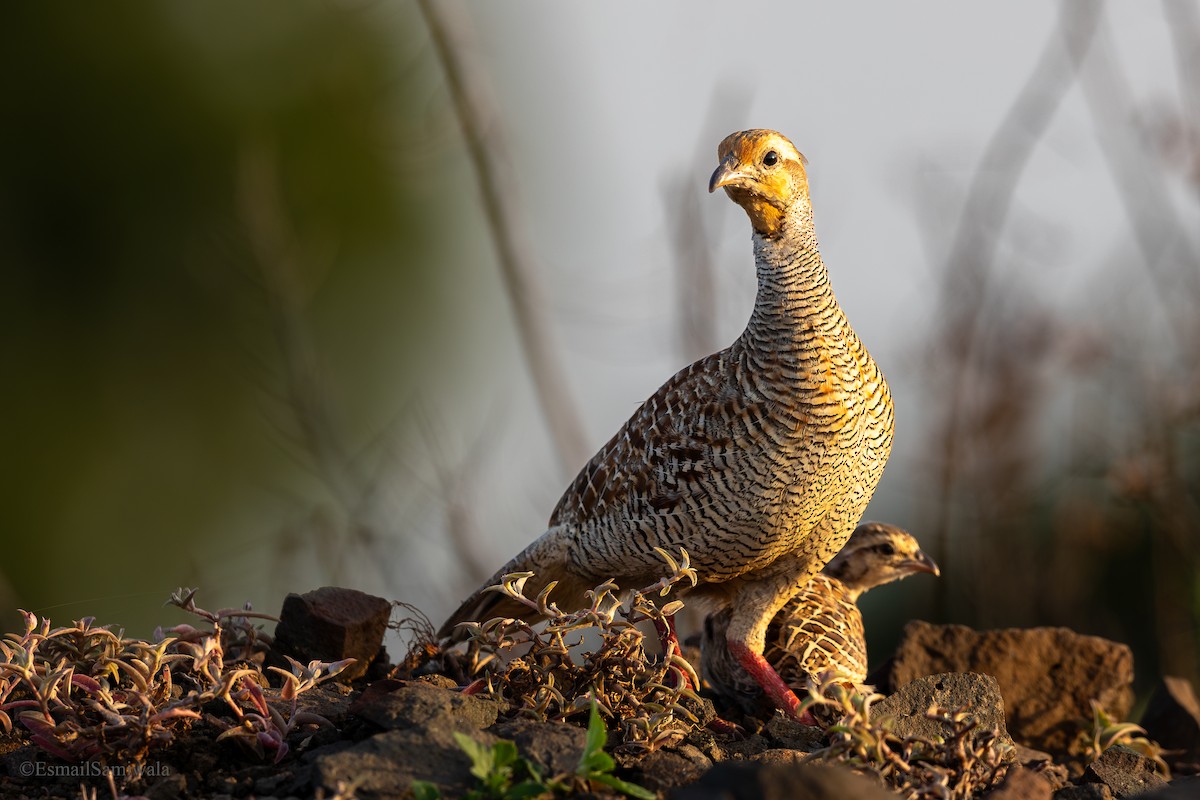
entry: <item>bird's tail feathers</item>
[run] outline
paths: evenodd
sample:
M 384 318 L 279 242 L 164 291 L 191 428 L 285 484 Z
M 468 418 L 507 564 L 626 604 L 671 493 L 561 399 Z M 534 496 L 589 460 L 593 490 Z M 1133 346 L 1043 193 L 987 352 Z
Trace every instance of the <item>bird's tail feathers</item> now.
M 543 618 L 536 610 L 493 588 L 501 584 L 505 575 L 524 572 L 533 573 L 524 584 L 523 595 L 534 600 L 551 581 L 561 581 L 550 598 L 567 611 L 568 606 L 562 604 L 582 601 L 582 583 L 568 573 L 568 542 L 561 526 L 550 529 L 502 567 L 482 586 L 469 596 L 438 630 L 438 638 L 451 644 L 466 640 L 470 629 L 460 624 L 467 622 L 482 622 L 499 617 L 509 617 L 535 622 Z

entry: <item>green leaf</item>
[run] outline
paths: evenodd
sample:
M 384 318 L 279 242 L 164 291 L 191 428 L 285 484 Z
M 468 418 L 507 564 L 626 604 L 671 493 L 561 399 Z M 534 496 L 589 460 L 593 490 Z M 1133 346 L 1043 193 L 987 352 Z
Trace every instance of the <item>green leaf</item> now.
M 607 732 L 605 724 L 598 711 L 598 704 L 593 695 L 591 700 L 590 713 L 585 745 L 580 762 L 581 766 L 592 758 L 594 754 L 598 752 L 602 753 L 607 740 Z
M 595 773 L 605 773 L 610 772 L 615 768 L 615 763 L 610 755 L 601 750 L 593 753 L 586 753 L 581 759 L 578 771 L 581 775 L 589 776 Z
M 487 746 L 456 730 L 453 735 L 460 748 L 467 754 L 472 763 L 471 774 L 485 782 L 495 769 L 495 760 L 493 748 Z
M 531 798 L 550 793 L 551 789 L 540 781 L 529 780 L 512 786 L 504 795 L 505 800 L 522 800 L 525 798 Z
M 495 767 L 500 768 L 510 767 L 518 761 L 518 752 L 515 744 L 513 741 L 501 739 L 492 746 L 492 755 Z
M 611 787 L 631 797 L 638 798 L 638 800 L 657 800 L 657 794 L 639 785 L 624 781 L 611 775 L 593 775 L 589 778 L 594 781 Z
M 436 785 L 428 781 L 414 780 L 409 787 L 415 800 L 441 800 L 442 797 L 440 791 Z

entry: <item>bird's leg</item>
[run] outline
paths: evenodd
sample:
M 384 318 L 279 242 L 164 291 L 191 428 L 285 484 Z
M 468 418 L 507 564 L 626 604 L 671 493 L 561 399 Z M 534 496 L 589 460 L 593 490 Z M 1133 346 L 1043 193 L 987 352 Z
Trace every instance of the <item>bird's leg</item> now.
M 794 559 L 781 560 L 775 564 L 777 572 L 741 586 L 733 599 L 731 617 L 726 632 L 727 646 L 734 659 L 762 689 L 773 705 L 792 718 L 805 724 L 816 724 L 807 712 L 801 713 L 799 699 L 763 655 L 769 623 L 779 611 L 815 573 L 812 563 Z
M 799 719 L 799 711 L 800 701 L 761 653 L 757 653 L 744 642 L 730 640 L 728 644 L 731 653 L 744 670 L 761 686 L 764 692 L 775 706 L 794 719 Z
M 674 614 L 657 618 L 653 620 L 660 642 L 664 659 L 669 659 L 671 655 L 679 653 L 680 649 L 674 625 Z
M 664 663 L 669 662 L 673 656 L 683 657 L 675 629 L 674 614 L 670 614 L 653 620 L 660 642 Z M 692 682 L 686 673 L 681 671 L 683 687 L 698 690 L 699 686 L 691 686 Z

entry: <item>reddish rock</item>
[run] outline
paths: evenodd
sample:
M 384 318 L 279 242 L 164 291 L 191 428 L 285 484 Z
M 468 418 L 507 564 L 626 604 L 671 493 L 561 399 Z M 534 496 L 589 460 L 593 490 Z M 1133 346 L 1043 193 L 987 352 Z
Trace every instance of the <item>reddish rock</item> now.
M 1200 771 L 1200 708 L 1192 684 L 1184 678 L 1168 676 L 1161 679 L 1152 696 L 1139 723 L 1146 731 L 1148 737 L 1168 751 L 1163 756 L 1174 770 L 1193 772 Z
M 964 626 L 910 622 L 906 629 L 893 661 L 890 677 L 892 686 L 900 686 L 921 676 L 949 672 L 975 672 L 995 676 L 1004 700 L 1008 733 L 1018 742 L 1055 753 L 1066 753 L 1093 715 L 1089 701 L 1096 698 L 1114 718 L 1124 718 L 1132 704 L 1133 657 L 1129 647 L 1097 637 L 1081 635 L 1065 628 L 1009 629 L 979 632 Z
M 1097 760 L 1086 767 L 1084 774 L 1084 782 L 1102 784 L 1108 787 L 1116 798 L 1127 798 L 1167 786 L 1167 781 L 1158 774 L 1153 761 L 1137 752 L 1122 746 L 1114 746 L 1105 751 Z
M 355 590 L 337 587 L 323 587 L 303 595 L 289 594 L 284 602 L 274 639 L 274 653 L 289 656 L 304 664 L 317 659 L 328 662 L 354 658 L 356 662 L 338 675 L 338 680 L 348 682 L 364 675 L 382 647 L 382 641 L 393 608 L 387 600 Z

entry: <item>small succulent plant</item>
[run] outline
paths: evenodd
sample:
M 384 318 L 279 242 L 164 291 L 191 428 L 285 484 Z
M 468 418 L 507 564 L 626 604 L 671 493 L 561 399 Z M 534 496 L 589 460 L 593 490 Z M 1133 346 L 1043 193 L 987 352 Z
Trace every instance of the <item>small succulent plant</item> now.
M 647 659 L 644 634 L 637 624 L 650 621 L 661 629 L 684 605 L 678 599 L 659 605 L 654 598 L 667 596 L 675 585 L 687 580 L 694 585 L 697 577 L 684 550 L 678 560 L 660 549 L 669 574 L 650 586 L 632 591 L 622 602 L 618 585 L 608 580 L 587 593 L 587 607 L 563 612 L 551 599 L 555 583 L 548 584 L 535 599 L 524 595 L 524 586 L 533 573 L 516 573 L 504 576 L 492 589 L 537 611 L 548 623 L 540 629 L 521 620 L 503 617 L 469 624 L 471 636 L 464 667 L 468 675 L 482 675 L 488 695 L 523 714 L 538 720 L 563 720 L 587 713 L 594 699 L 603 715 L 614 722 L 618 749 L 629 752 L 652 750 L 680 739 L 700 722 L 695 712 L 701 702 L 693 689 L 701 684 L 691 665 L 677 654 L 658 660 Z M 596 642 L 585 650 L 579 647 L 586 634 Z
M 179 731 L 203 719 L 223 730 L 220 737 L 239 740 L 261 756 L 271 753 L 277 762 L 288 753 L 287 736 L 302 726 L 328 724 L 328 720 L 297 710 L 297 696 L 347 667 L 350 660 L 327 664 L 315 661 L 305 666 L 291 660 L 291 670 L 270 667 L 267 671 L 281 676 L 280 690 L 271 690 L 261 666 L 270 640 L 251 621 L 272 618 L 246 607 L 211 612 L 196 606 L 194 589 L 180 589 L 167 601 L 205 621 L 203 628 L 183 623 L 166 631 L 156 630 L 153 642 L 127 637 L 87 617 L 68 627 L 52 628 L 50 620 L 23 611 L 24 632 L 7 634 L 0 642 L 0 726 L 6 734 L 14 732 L 14 720 L 27 731 L 31 742 L 53 756 L 70 761 L 96 760 L 108 764 L 133 764 L 143 761 L 149 753 L 171 745 Z M 203 711 L 212 701 L 221 701 L 231 709 L 232 721 Z

